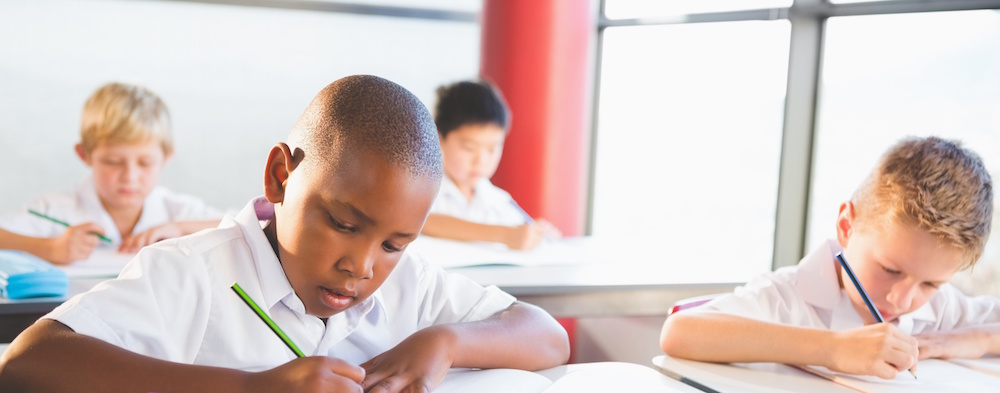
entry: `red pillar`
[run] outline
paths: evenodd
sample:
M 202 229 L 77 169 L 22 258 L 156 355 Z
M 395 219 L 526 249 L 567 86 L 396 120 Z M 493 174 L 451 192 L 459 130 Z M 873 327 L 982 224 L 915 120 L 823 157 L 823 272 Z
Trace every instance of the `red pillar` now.
M 596 4 L 588 0 L 484 0 L 482 12 L 481 76 L 495 83 L 505 96 L 512 114 L 511 127 L 498 170 L 491 180 L 499 187 L 507 190 L 530 215 L 547 219 L 568 236 L 583 235 L 585 230 L 588 183 L 590 131 L 593 84 L 593 50 L 596 38 Z M 576 324 L 574 319 L 558 319 L 570 337 L 571 351 L 570 361 L 574 361 Z
M 588 0 L 484 0 L 482 14 L 481 76 L 495 83 L 505 96 L 512 113 L 511 131 L 507 138 L 501 163 L 492 180 L 497 186 L 508 191 L 530 215 L 547 219 L 568 236 L 583 235 L 585 230 L 588 183 L 590 130 L 593 86 L 593 50 L 596 38 L 596 7 Z

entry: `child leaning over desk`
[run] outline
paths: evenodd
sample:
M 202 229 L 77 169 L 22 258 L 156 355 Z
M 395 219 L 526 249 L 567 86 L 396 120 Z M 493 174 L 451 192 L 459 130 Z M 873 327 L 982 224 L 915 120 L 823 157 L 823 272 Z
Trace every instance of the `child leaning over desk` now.
M 947 283 L 955 272 L 973 266 L 982 254 L 990 230 L 993 207 L 992 181 L 978 155 L 955 142 L 930 137 L 904 139 L 890 149 L 850 200 L 840 205 L 836 223 L 836 240 L 830 240 L 805 257 L 797 266 L 780 268 L 702 306 L 671 315 L 664 323 L 660 344 L 667 355 L 711 362 L 770 362 L 824 366 L 835 371 L 891 378 L 915 365 L 919 358 L 978 358 L 988 354 L 1000 354 L 1000 299 L 989 297 L 968 297 Z M 877 323 L 860 294 L 835 257 L 841 252 L 886 323 Z
M 463 81 L 438 88 L 438 99 L 435 112 L 435 119 L 444 161 L 445 176 L 422 233 L 432 236 L 460 241 L 485 241 L 502 243 L 513 249 L 530 249 L 536 247 L 545 237 L 556 238 L 560 236 L 559 231 L 544 219 L 534 220 L 522 210 L 508 193 L 492 184 L 489 179 L 496 171 L 500 161 L 509 123 L 509 111 L 500 92 L 486 81 Z
M 208 206 L 196 197 L 174 193 L 157 184 L 160 173 L 174 151 L 168 110 L 159 96 L 144 87 L 121 83 L 109 83 L 96 90 L 84 104 L 79 143 L 75 146 L 76 154 L 93 171 L 72 192 L 43 195 L 19 211 L 10 213 L 0 221 L 0 248 L 26 251 L 54 263 L 65 264 L 88 258 L 95 247 L 116 245 L 120 252 L 136 252 L 139 248 L 163 239 L 189 234 L 202 229 L 216 227 L 223 213 Z M 28 211 L 55 219 L 45 219 Z M 69 226 L 58 224 L 55 220 L 61 221 Z
M 19 335 L 0 359 L 0 391 L 88 392 L 218 392 L 241 391 L 376 392 L 429 391 L 439 384 L 451 367 L 544 369 L 564 363 L 568 356 L 568 338 L 553 318 L 539 308 L 520 302 L 493 286 L 484 288 L 463 276 L 448 273 L 403 251 L 418 236 L 442 177 L 440 150 L 430 115 L 417 98 L 399 85 L 374 76 L 350 76 L 331 83 L 314 98 L 293 128 L 286 143 L 277 143 L 265 160 L 264 196 L 250 201 L 235 219 L 226 219 L 219 228 L 157 243 L 141 250 L 118 277 L 66 302 Z M 308 357 L 298 358 L 230 288 L 236 282 Z

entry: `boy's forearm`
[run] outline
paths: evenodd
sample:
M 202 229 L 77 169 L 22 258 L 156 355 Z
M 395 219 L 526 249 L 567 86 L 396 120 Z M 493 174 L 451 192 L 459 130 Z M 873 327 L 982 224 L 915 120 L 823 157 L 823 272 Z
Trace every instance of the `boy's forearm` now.
M 528 370 L 537 370 L 549 368 L 565 363 L 569 356 L 569 342 L 565 330 L 550 316 L 538 307 L 524 303 L 516 302 L 510 307 L 485 320 L 476 322 L 453 324 L 449 326 L 453 330 L 456 339 L 453 354 L 453 367 L 490 368 L 514 368 Z
M 52 239 L 27 236 L 11 232 L 4 230 L 0 230 L 0 249 L 5 249 L 18 250 L 30 253 L 43 259 L 52 261 Z
M 829 359 L 829 349 L 833 344 L 833 333 L 825 330 L 797 327 L 770 323 L 724 314 L 681 314 L 669 316 L 664 325 L 660 340 L 661 347 L 667 355 L 688 359 L 711 362 L 770 362 L 794 364 L 826 365 Z
M 426 235 L 461 241 L 481 241 L 498 242 L 503 243 L 505 239 L 508 227 L 495 225 L 482 224 L 468 221 L 455 217 L 442 214 L 431 213 L 428 217 L 422 231 Z
M 172 363 L 136 354 L 96 339 L 78 334 L 59 322 L 42 319 L 17 337 L 0 359 L 0 391 L 89 392 L 124 392 L 171 391 L 200 392 L 239 391 L 244 390 L 249 373 L 237 370 Z

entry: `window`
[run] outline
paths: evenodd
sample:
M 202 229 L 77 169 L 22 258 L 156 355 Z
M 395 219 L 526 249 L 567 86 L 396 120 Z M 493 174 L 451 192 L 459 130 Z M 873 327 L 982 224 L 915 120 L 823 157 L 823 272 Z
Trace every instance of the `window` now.
M 830 18 L 827 24 L 816 136 L 809 219 L 808 250 L 832 235 L 839 203 L 848 199 L 885 150 L 900 138 L 910 135 L 923 136 L 931 135 L 962 140 L 966 146 L 978 152 L 991 172 L 995 183 L 1000 181 L 1000 72 L 1000 10 L 969 11 L 902 14 Z M 995 235 L 974 274 L 967 272 L 956 277 L 956 283 L 969 292 L 1000 294 L 1000 242 Z M 994 229 L 999 221 L 994 217 Z
M 707 280 L 746 280 L 756 274 L 770 270 L 788 52 L 789 26 L 787 21 L 748 21 L 736 22 L 606 28 L 603 37 L 592 228 L 593 236 L 624 236 L 642 249 L 635 250 L 637 259 L 663 255 L 663 263 L 676 262 L 685 269 L 703 272 Z

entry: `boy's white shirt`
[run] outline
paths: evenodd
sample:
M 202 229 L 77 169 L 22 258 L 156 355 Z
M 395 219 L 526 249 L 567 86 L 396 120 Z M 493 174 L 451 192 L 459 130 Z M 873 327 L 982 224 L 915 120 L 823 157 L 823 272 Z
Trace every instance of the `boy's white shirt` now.
M 481 320 L 509 307 L 516 299 L 493 286 L 484 288 L 466 277 L 448 273 L 405 253 L 380 289 L 365 301 L 328 319 L 325 325 L 319 318 L 306 314 L 303 304 L 293 291 L 262 229 L 273 215 L 273 205 L 261 198 L 252 201 L 234 218 L 227 217 L 219 228 L 180 238 L 166 240 L 144 248 L 126 267 L 118 278 L 101 283 L 89 292 L 75 296 L 44 317 L 64 323 L 75 331 L 148 356 L 176 362 L 258 371 L 273 368 L 295 358 L 294 354 L 230 288 L 237 282 L 306 355 L 325 355 L 360 364 L 391 348 L 418 330 L 435 324 Z
M 476 183 L 472 201 L 467 200 L 454 182 L 447 176 L 443 176 L 442 183 L 438 194 L 429 212 L 452 216 L 468 221 L 483 224 L 512 226 L 521 225 L 526 222 L 524 215 L 515 204 L 513 199 L 509 193 L 492 184 L 489 179 L 483 178 Z
M 774 272 L 762 275 L 735 289 L 733 293 L 723 295 L 699 307 L 683 312 L 720 312 L 774 323 L 839 331 L 863 326 L 862 319 L 839 284 L 835 255 L 843 250 L 835 240 L 829 240 L 804 258 L 798 265 L 780 268 Z M 949 284 L 943 284 L 925 305 L 910 313 L 899 316 L 894 323 L 905 333 L 912 335 L 987 325 L 1000 325 L 1000 298 L 986 296 L 970 297 Z
M 66 227 L 27 213 L 30 209 L 74 225 L 91 222 L 103 227 L 106 236 L 116 244 L 121 244 L 122 238 L 113 220 L 100 201 L 92 175 L 88 175 L 84 180 L 77 184 L 71 192 L 55 193 L 43 195 L 22 207 L 19 211 L 12 212 L 0 219 L 0 227 L 9 231 L 28 236 L 46 238 L 57 237 L 65 231 Z M 144 200 L 142 212 L 132 233 L 140 233 L 148 229 L 170 222 L 182 220 L 197 220 L 219 218 L 223 216 L 222 212 L 207 205 L 197 197 L 173 192 L 161 186 L 156 186 Z M 99 245 L 106 247 L 111 246 L 103 243 Z

